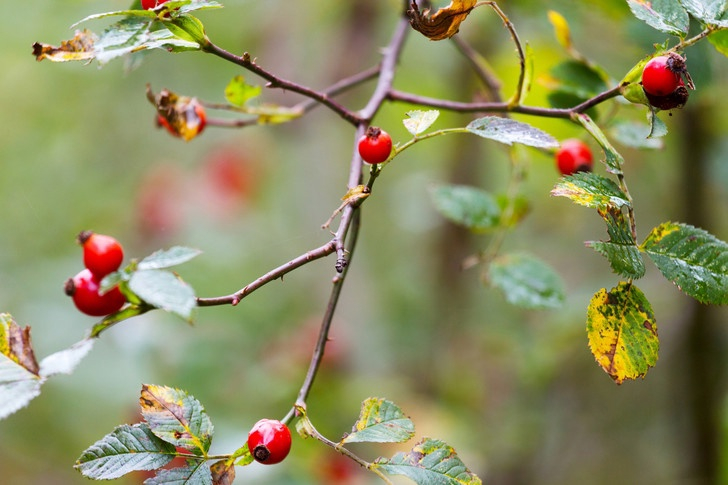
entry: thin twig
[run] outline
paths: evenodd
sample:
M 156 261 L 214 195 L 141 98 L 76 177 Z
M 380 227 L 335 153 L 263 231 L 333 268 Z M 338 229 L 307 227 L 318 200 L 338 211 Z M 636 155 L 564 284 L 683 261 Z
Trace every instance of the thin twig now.
M 241 56 L 237 56 L 211 42 L 203 47 L 204 50 L 219 57 L 242 67 L 252 72 L 268 81 L 268 87 L 277 88 L 295 92 L 313 100 L 329 108 L 350 123 L 356 125 L 360 123 L 361 119 L 357 115 L 331 99 L 326 93 L 322 93 L 296 83 L 281 78 L 260 67 L 246 52 Z
M 237 305 L 242 299 L 263 286 L 306 264 L 329 255 L 333 253 L 336 249 L 337 244 L 334 238 L 326 244 L 313 250 L 309 251 L 278 267 L 258 278 L 235 293 L 230 295 L 210 298 L 197 298 L 197 302 L 198 306 L 212 306 L 228 304 Z

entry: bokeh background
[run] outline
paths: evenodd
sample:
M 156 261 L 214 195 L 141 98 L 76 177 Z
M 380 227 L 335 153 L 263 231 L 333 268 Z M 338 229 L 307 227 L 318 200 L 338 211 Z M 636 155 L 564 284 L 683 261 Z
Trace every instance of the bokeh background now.
M 445 222 L 433 208 L 427 189 L 436 183 L 469 183 L 497 192 L 505 188 L 509 161 L 504 147 L 475 137 L 440 137 L 407 151 L 383 173 L 364 207 L 361 238 L 335 320 L 330 347 L 309 401 L 310 416 L 321 432 L 336 440 L 352 426 L 367 395 L 396 401 L 417 424 L 417 437 L 437 437 L 454 446 L 469 466 L 490 485 L 639 484 L 715 484 L 728 482 L 726 363 L 728 312 L 693 303 L 649 265 L 646 277 L 638 283 L 654 306 L 661 339 L 660 359 L 644 380 L 617 386 L 595 364 L 586 344 L 585 310 L 592 293 L 619 282 L 604 260 L 582 242 L 607 236 L 594 212 L 548 195 L 558 177 L 551 157 L 529 149 L 520 152 L 529 169 L 523 190 L 531 202 L 530 216 L 507 238 L 504 250 L 529 250 L 553 265 L 563 277 L 569 294 L 562 310 L 526 311 L 507 306 L 501 294 L 480 285 L 478 269 L 461 273 L 458 263 L 488 243 Z M 323 108 L 285 126 L 208 130 L 187 144 L 156 128 L 145 84 L 222 103 L 225 84 L 241 70 L 209 55 L 154 52 L 129 73 L 119 60 L 99 70 L 96 65 L 37 63 L 30 52 L 33 41 L 55 44 L 73 35 L 69 25 L 91 13 L 124 8 L 127 1 L 10 2 L 3 6 L 0 99 L 4 117 L 0 134 L 0 309 L 30 327 L 38 359 L 81 340 L 95 320 L 78 313 L 62 291 L 63 282 L 81 268 L 81 253 L 73 238 L 84 228 L 113 235 L 123 242 L 128 257 L 141 257 L 163 247 L 180 244 L 200 248 L 205 254 L 178 269 L 202 297 L 229 294 L 272 268 L 329 240 L 321 227 L 345 191 L 354 130 Z M 106 333 L 73 375 L 52 378 L 29 406 L 0 423 L 0 476 L 4 484 L 86 483 L 71 466 L 85 448 L 120 424 L 139 420 L 137 398 L 143 382 L 187 389 L 203 403 L 215 425 L 214 453 L 228 453 L 244 443 L 249 427 L 261 417 L 282 417 L 292 405 L 304 375 L 329 293 L 334 261 L 330 258 L 311 264 L 256 292 L 239 306 L 201 309 L 193 326 L 158 311 L 125 322 Z M 235 53 L 250 52 L 265 68 L 287 78 L 319 89 L 377 63 L 397 20 L 400 1 L 228 0 L 224 10 L 200 13 L 212 41 Z M 637 212 L 639 235 L 665 220 L 689 221 L 728 241 L 728 133 L 726 129 L 728 61 L 704 42 L 686 51 L 697 88 L 685 109 L 663 116 L 670 130 L 661 151 L 640 151 L 620 146 Z M 631 17 L 625 1 L 510 1 L 499 2 L 534 51 L 536 76 L 529 104 L 545 104 L 544 74 L 567 56 L 556 43 L 546 10 L 559 10 L 570 22 L 576 47 L 618 79 L 666 37 Z M 408 38 L 394 86 L 422 95 L 470 100 L 478 87 L 453 44 L 431 42 L 414 33 Z M 319 443 L 295 437 L 293 455 L 278 467 L 239 467 L 237 483 L 284 484 L 366 484 L 379 482 Z M 460 31 L 492 64 L 509 96 L 518 71 L 514 48 L 496 15 L 484 7 L 472 14 Z M 409 138 L 400 121 L 410 106 L 388 104 L 375 121 L 401 142 Z M 526 119 L 561 139 L 582 134 L 566 121 Z M 340 98 L 348 107 L 364 107 L 373 83 Z M 401 445 L 356 448 L 367 459 L 409 449 Z M 443 113 L 436 126 L 463 126 L 473 117 Z M 290 93 L 264 92 L 267 100 L 291 105 L 301 99 Z M 621 106 L 620 111 L 644 120 L 645 110 Z M 106 24 L 102 19 L 87 26 L 100 32 Z M 118 483 L 142 483 L 137 475 Z

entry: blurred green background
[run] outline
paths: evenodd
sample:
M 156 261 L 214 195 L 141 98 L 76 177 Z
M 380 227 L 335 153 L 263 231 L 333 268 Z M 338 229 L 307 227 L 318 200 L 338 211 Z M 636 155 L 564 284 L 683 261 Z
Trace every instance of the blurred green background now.
M 460 273 L 457 265 L 488 242 L 449 225 L 434 211 L 427 192 L 432 183 L 460 182 L 500 192 L 507 181 L 508 157 L 503 147 L 477 137 L 441 137 L 407 151 L 384 172 L 364 206 L 361 238 L 336 316 L 330 347 L 308 403 L 311 417 L 321 432 L 336 440 L 351 427 L 366 396 L 388 397 L 414 419 L 418 435 L 447 440 L 486 484 L 715 484 L 728 482 L 726 367 L 728 312 L 698 305 L 683 295 L 652 266 L 639 285 L 653 304 L 661 338 L 660 360 L 644 379 L 617 387 L 596 365 L 586 345 L 585 310 L 593 292 L 619 282 L 604 260 L 581 242 L 607 237 L 596 213 L 547 195 L 558 178 L 551 157 L 533 150 L 520 151 L 529 168 L 524 190 L 532 206 L 531 214 L 507 240 L 505 250 L 529 250 L 553 265 L 564 278 L 569 296 L 559 311 L 522 311 L 506 305 L 501 294 L 481 286 L 477 269 Z M 30 53 L 33 41 L 55 44 L 74 35 L 69 25 L 91 13 L 124 8 L 128 1 L 11 2 L 4 6 L 0 104 L 4 110 L 0 148 L 0 309 L 31 327 L 38 360 L 81 339 L 96 320 L 80 315 L 62 291 L 63 282 L 81 268 L 81 253 L 73 238 L 85 228 L 120 238 L 130 258 L 176 244 L 201 248 L 205 254 L 178 269 L 200 296 L 228 295 L 272 268 L 326 242 L 330 234 L 320 229 L 345 192 L 354 131 L 325 108 L 312 111 L 305 119 L 281 126 L 209 130 L 187 144 L 154 127 L 154 111 L 144 96 L 145 84 L 222 103 L 225 84 L 241 70 L 209 55 L 152 52 L 138 69 L 126 73 L 118 60 L 99 70 L 96 65 L 37 63 Z M 334 261 L 330 258 L 309 265 L 261 289 L 238 306 L 201 309 L 194 327 L 158 311 L 132 319 L 107 332 L 73 375 L 52 378 L 29 406 L 0 423 L 0 475 L 6 484 L 71 484 L 87 482 L 71 466 L 82 451 L 117 425 L 138 421 L 137 401 L 142 382 L 185 388 L 202 402 L 216 427 L 213 452 L 227 454 L 243 444 L 250 426 L 261 417 L 282 417 L 292 405 L 306 370 L 330 287 Z M 200 13 L 212 41 L 234 53 L 250 52 L 267 70 L 317 89 L 376 64 L 397 20 L 399 1 L 230 1 L 220 10 Z M 627 180 L 635 200 L 640 237 L 667 219 L 692 223 L 728 240 L 728 132 L 726 128 L 728 61 L 704 42 L 686 51 L 697 88 L 684 110 L 662 115 L 670 130 L 661 151 L 640 151 L 617 146 L 626 158 Z M 513 1 L 500 3 L 535 54 L 536 79 L 528 103 L 543 105 L 546 91 L 538 79 L 566 56 L 555 41 L 546 9 L 559 10 L 570 22 L 576 47 L 618 79 L 666 37 L 633 19 L 624 1 Z M 463 59 L 450 42 L 434 43 L 415 33 L 409 37 L 394 85 L 399 89 L 448 99 L 469 100 L 477 88 Z M 294 452 L 281 466 L 238 468 L 238 483 L 287 484 L 362 484 L 379 482 L 318 443 L 294 437 Z M 460 32 L 484 54 L 501 78 L 507 98 L 519 72 L 513 45 L 496 16 L 485 7 L 472 14 Z M 374 121 L 401 143 L 409 138 L 400 121 L 410 106 L 388 104 Z M 522 118 L 561 139 L 582 134 L 566 121 Z M 340 98 L 355 110 L 365 105 L 373 83 Z M 367 459 L 406 450 L 408 446 L 356 448 Z M 443 113 L 436 127 L 463 126 L 473 117 Z M 289 105 L 301 100 L 294 94 L 266 91 L 265 99 Z M 636 119 L 644 120 L 644 109 L 621 107 Z M 107 25 L 103 19 L 86 25 L 97 32 Z M 136 476 L 118 483 L 140 483 L 144 477 Z

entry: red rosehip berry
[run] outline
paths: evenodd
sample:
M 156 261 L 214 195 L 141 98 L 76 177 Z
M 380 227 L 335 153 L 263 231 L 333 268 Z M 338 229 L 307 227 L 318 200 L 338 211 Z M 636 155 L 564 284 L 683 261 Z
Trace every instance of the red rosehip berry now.
M 656 57 L 650 60 L 644 67 L 642 77 L 642 85 L 645 92 L 655 96 L 666 96 L 674 92 L 681 83 L 681 73 L 684 69 L 684 61 L 682 68 L 677 67 L 673 67 L 676 63 L 671 56 L 666 55 Z
M 593 165 L 593 156 L 590 147 L 580 140 L 576 139 L 567 139 L 561 143 L 561 147 L 557 151 L 555 156 L 558 169 L 562 175 L 571 175 L 577 172 L 588 172 L 592 171 Z
M 285 459 L 289 452 L 291 447 L 291 435 L 290 431 L 286 425 L 278 420 L 266 419 L 260 419 L 253 427 L 249 433 L 247 442 L 249 450 L 255 460 L 263 464 L 275 464 L 279 463 Z
M 91 271 L 98 279 L 101 279 L 119 268 L 123 260 L 124 253 L 121 244 L 114 238 L 110 236 L 94 233 L 91 231 L 84 231 L 79 234 L 77 239 L 83 248 L 83 260 L 85 267 Z
M 392 150 L 392 140 L 389 134 L 377 127 L 371 126 L 367 130 L 365 134 L 358 140 L 358 148 L 359 154 L 363 161 L 370 164 L 376 164 L 381 163 L 388 159 Z
M 164 113 L 158 112 L 156 119 L 156 123 L 158 127 L 164 127 L 172 136 L 183 138 L 186 142 L 201 134 L 206 125 L 206 113 L 204 107 L 196 98 L 180 97 L 179 100 Z
M 152 9 L 162 4 L 167 2 L 169 0 L 141 0 L 141 5 L 143 9 L 147 10 Z
M 117 286 L 104 294 L 100 294 L 100 279 L 93 274 L 89 269 L 84 269 L 75 276 L 67 281 L 64 288 L 67 295 L 72 297 L 74 303 L 78 310 L 90 316 L 105 316 L 119 311 L 126 302 L 125 298 Z

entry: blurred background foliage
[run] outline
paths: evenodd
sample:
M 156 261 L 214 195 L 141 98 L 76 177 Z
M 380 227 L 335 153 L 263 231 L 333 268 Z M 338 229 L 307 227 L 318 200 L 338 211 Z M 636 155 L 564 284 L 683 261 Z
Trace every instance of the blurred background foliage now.
M 644 380 L 617 387 L 597 366 L 586 345 L 585 310 L 592 293 L 618 283 L 605 261 L 581 242 L 607 236 L 595 213 L 548 194 L 558 177 L 550 156 L 531 150 L 517 151 L 529 168 L 524 188 L 532 213 L 507 239 L 505 250 L 527 249 L 552 264 L 565 279 L 569 298 L 559 311 L 522 311 L 506 305 L 501 295 L 480 285 L 478 271 L 461 272 L 457 265 L 488 242 L 447 224 L 433 209 L 427 189 L 436 183 L 466 183 L 497 192 L 504 190 L 509 162 L 505 148 L 475 137 L 441 137 L 407 151 L 382 173 L 373 196 L 363 205 L 363 229 L 332 331 L 332 341 L 310 399 L 310 416 L 321 432 L 335 440 L 351 428 L 363 398 L 379 395 L 395 401 L 416 423 L 418 436 L 437 436 L 455 447 L 468 465 L 490 485 L 613 484 L 715 484 L 728 482 L 728 408 L 726 401 L 727 309 L 699 306 L 665 281 L 652 265 L 639 285 L 655 307 L 662 345 L 658 364 Z M 114 235 L 124 243 L 128 257 L 140 257 L 175 243 L 200 248 L 205 254 L 179 269 L 201 297 L 232 293 L 266 271 L 329 240 L 321 227 L 345 191 L 354 130 L 324 108 L 285 126 L 209 130 L 187 145 L 155 127 L 154 112 L 144 96 L 145 84 L 221 103 L 225 85 L 240 69 L 205 54 L 150 53 L 138 69 L 126 73 L 119 61 L 97 70 L 96 65 L 36 63 L 29 48 L 34 41 L 55 44 L 73 34 L 67 27 L 88 14 L 127 7 L 126 0 L 11 3 L 4 5 L 0 102 L 5 113 L 0 143 L 0 308 L 31 328 L 38 359 L 81 339 L 95 320 L 79 314 L 62 291 L 63 282 L 82 267 L 75 235 L 84 228 Z M 143 382 L 185 388 L 204 404 L 216 427 L 213 452 L 229 453 L 245 441 L 249 427 L 261 417 L 282 417 L 290 407 L 302 381 L 328 295 L 334 260 L 330 258 L 309 265 L 260 290 L 237 307 L 202 308 L 193 327 L 158 311 L 126 322 L 105 334 L 74 374 L 51 379 L 30 406 L 0 423 L 0 468 L 4 484 L 85 482 L 71 467 L 82 450 L 120 424 L 138 421 L 137 397 Z M 319 89 L 377 63 L 397 20 L 399 1 L 229 0 L 223 10 L 200 13 L 212 41 L 235 53 L 250 52 L 264 67 L 281 76 Z M 663 150 L 643 151 L 619 147 L 627 160 L 626 173 L 636 206 L 640 238 L 661 221 L 677 220 L 702 226 L 723 240 L 728 239 L 728 140 L 725 90 L 728 61 L 704 42 L 686 51 L 697 88 L 685 110 L 661 115 L 670 128 Z M 624 1 L 596 2 L 515 0 L 499 2 L 534 51 L 536 79 L 527 103 L 544 106 L 548 89 L 538 80 L 566 56 L 554 38 L 546 9 L 558 10 L 569 20 L 576 47 L 618 79 L 665 38 L 632 17 Z M 433 43 L 413 32 L 408 40 L 394 86 L 400 89 L 455 100 L 470 100 L 478 87 L 451 42 Z M 322 445 L 295 437 L 293 455 L 280 466 L 238 469 L 239 483 L 342 484 L 378 483 Z M 460 32 L 489 59 L 509 96 L 518 72 L 514 47 L 496 16 L 485 7 L 472 14 Z M 409 138 L 400 121 L 410 106 L 388 104 L 374 121 L 401 142 Z M 561 139 L 583 134 L 564 121 L 522 118 Z M 355 109 L 367 101 L 373 83 L 340 99 Z M 443 113 L 436 127 L 465 125 L 473 116 Z M 369 459 L 406 449 L 401 446 L 356 449 Z M 300 97 L 270 90 L 265 99 L 291 105 Z M 645 109 L 623 108 L 619 111 L 643 121 Z M 87 26 L 99 32 L 107 24 L 98 20 Z M 141 483 L 137 476 L 118 483 Z

